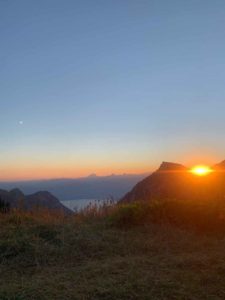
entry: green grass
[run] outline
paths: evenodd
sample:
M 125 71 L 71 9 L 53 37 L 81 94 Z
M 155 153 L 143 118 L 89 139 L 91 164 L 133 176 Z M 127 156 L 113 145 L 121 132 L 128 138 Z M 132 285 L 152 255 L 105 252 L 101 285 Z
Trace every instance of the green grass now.
M 45 214 L 12 213 L 0 216 L 0 299 L 20 300 L 71 299 L 125 299 L 186 300 L 215 299 L 225 299 L 225 236 L 217 236 L 204 234 L 177 228 L 167 223 L 163 224 L 154 224 L 150 222 L 145 222 L 139 226 L 136 221 L 141 215 L 140 211 L 134 216 L 135 221 L 133 226 L 121 226 L 124 215 L 127 223 L 127 209 L 130 215 L 129 207 L 122 212 L 115 210 L 106 215 L 82 214 L 80 216 L 67 218 Z

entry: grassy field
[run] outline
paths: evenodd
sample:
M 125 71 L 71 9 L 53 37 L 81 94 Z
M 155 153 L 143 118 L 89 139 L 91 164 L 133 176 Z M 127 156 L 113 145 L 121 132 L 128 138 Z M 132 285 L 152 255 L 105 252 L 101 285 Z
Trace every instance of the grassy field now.
M 65 218 L 61 216 L 48 215 L 47 213 L 28 214 L 18 213 L 2 214 L 0 218 L 0 299 L 20 300 L 45 299 L 136 299 L 180 299 L 213 299 L 225 299 L 225 235 L 216 236 L 179 229 L 167 224 L 156 224 L 148 223 L 129 227 L 113 226 L 108 217 L 96 216 L 81 216 Z

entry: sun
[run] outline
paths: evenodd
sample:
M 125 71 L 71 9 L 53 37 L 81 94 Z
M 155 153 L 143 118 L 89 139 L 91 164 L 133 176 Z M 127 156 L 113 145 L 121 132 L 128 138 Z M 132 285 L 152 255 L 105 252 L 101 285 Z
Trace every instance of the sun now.
M 211 173 L 212 172 L 214 171 L 208 166 L 200 165 L 194 167 L 189 171 L 192 173 L 199 176 L 205 176 Z

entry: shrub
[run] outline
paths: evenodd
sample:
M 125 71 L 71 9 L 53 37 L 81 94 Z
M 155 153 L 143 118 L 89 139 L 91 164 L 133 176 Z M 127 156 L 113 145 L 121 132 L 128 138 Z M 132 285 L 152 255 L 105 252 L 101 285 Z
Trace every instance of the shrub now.
M 197 203 L 193 201 L 179 201 L 175 199 L 168 199 L 164 200 L 157 200 L 149 202 L 141 202 L 122 204 L 116 205 L 109 216 L 110 223 L 115 226 L 122 227 L 130 227 L 149 223 L 168 224 L 175 225 L 182 228 L 190 229 L 201 232 L 214 233 L 225 232 L 225 207 L 223 203 L 215 205 L 215 203 L 207 202 Z
M 0 197 L 0 213 L 9 213 L 10 209 L 10 204 L 2 199 Z
M 115 207 L 115 208 L 112 212 L 109 217 L 110 223 L 117 226 L 125 227 L 129 227 L 146 223 L 148 219 L 149 213 L 149 205 L 144 203 L 131 203 L 129 204 L 121 204 Z

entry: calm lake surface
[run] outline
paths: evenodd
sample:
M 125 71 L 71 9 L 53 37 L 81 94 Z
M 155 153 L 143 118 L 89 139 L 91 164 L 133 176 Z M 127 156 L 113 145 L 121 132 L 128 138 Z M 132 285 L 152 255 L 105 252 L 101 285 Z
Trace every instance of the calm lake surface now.
M 89 205 L 93 205 L 95 204 L 99 206 L 105 202 L 107 200 L 91 199 L 79 199 L 77 200 L 71 200 L 61 201 L 62 204 L 72 210 L 78 210 L 78 211 L 85 208 Z

